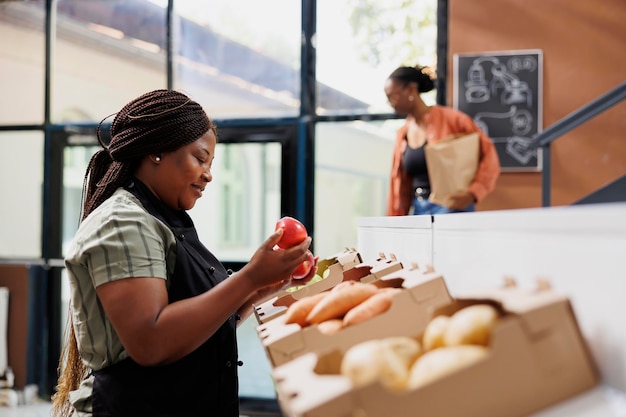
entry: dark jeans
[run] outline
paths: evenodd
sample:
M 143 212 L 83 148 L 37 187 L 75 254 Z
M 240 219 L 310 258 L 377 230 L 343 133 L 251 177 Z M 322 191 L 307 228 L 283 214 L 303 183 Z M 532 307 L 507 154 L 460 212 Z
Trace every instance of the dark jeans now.
M 430 214 L 430 215 L 451 213 L 468 212 L 475 212 L 475 206 L 473 203 L 471 204 L 463 210 L 452 210 L 444 206 L 436 205 L 438 204 L 433 203 L 426 198 L 414 198 L 412 204 L 412 215 Z

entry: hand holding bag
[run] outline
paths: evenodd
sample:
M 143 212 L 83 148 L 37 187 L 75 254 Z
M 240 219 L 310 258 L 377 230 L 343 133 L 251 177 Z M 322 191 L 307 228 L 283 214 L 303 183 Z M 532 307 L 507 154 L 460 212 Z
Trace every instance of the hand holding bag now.
M 447 196 L 460 191 L 466 191 L 473 180 L 479 163 L 480 139 L 478 133 L 458 134 L 448 136 L 435 144 L 426 144 L 425 149 L 425 155 L 431 190 L 429 201 L 442 206 L 447 206 Z

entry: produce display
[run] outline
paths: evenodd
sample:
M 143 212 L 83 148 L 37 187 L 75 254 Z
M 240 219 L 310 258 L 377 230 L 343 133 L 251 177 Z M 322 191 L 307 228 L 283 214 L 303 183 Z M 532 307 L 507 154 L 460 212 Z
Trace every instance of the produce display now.
M 395 288 L 380 288 L 374 284 L 355 281 L 344 281 L 329 290 L 298 300 L 289 306 L 285 314 L 284 324 L 296 323 L 303 327 L 314 324 L 318 324 L 318 330 L 323 333 L 333 333 L 346 326 L 357 324 L 384 312 L 391 306 L 393 294 L 402 290 Z M 324 324 L 329 321 L 334 324 Z
M 302 285 L 298 285 L 287 289 L 259 305 L 255 305 L 255 315 L 259 324 L 268 322 L 284 314 L 289 306 L 295 302 L 316 294 L 332 289 L 338 284 L 347 281 L 373 282 L 388 273 L 402 269 L 402 264 L 393 257 L 389 259 L 381 256 L 373 260 L 364 262 L 358 252 L 353 249 L 347 248 L 333 256 L 320 259 L 313 259 L 317 266 L 316 273 L 310 280 L 302 281 Z M 298 277 L 298 267 L 294 273 L 294 278 Z M 281 250 L 276 245 L 275 250 Z
M 436 272 L 414 268 L 398 268 L 397 260 L 390 263 L 382 260 L 369 265 L 359 264 L 336 275 L 331 274 L 320 282 L 311 285 L 308 294 L 298 298 L 305 289 L 273 301 L 268 301 L 254 311 L 260 319 L 257 331 L 272 366 L 278 366 L 294 359 L 307 352 L 324 353 L 334 351 L 344 351 L 356 343 L 374 338 L 403 335 L 411 335 L 426 324 L 428 311 L 448 305 L 451 299 L 441 275 Z M 283 312 L 278 312 L 278 305 L 285 305 Z M 382 271 L 373 276 L 371 270 Z M 331 284 L 326 287 L 317 286 Z
M 578 327 L 568 298 L 543 285 L 527 290 L 506 281 L 504 286 L 476 289 L 452 298 L 442 276 L 431 269 L 420 270 L 416 267 L 391 271 L 372 280 L 350 279 L 348 271 L 357 271 L 357 266 L 343 272 L 343 279 L 320 291 L 306 295 L 289 304 L 283 314 L 260 325 L 257 330 L 271 365 L 279 403 L 285 415 L 293 417 L 342 417 L 359 415 L 371 417 L 413 417 L 417 414 L 435 417 L 526 417 L 546 407 L 597 385 L 599 376 Z
M 345 352 L 341 365 L 341 373 L 350 379 L 355 386 L 362 386 L 377 380 L 390 388 L 400 390 L 415 389 L 450 373 L 483 359 L 488 353 L 489 336 L 493 327 L 499 318 L 499 314 L 495 307 L 487 304 L 475 304 L 461 309 L 450 316 L 440 315 L 433 318 L 427 325 L 420 340 L 408 337 L 394 337 L 372 340 L 356 344 Z

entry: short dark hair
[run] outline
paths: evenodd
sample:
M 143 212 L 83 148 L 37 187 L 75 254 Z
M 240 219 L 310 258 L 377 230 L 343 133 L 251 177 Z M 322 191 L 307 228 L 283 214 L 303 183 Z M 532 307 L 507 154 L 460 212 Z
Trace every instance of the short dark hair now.
M 416 83 L 418 87 L 418 91 L 421 93 L 425 93 L 434 89 L 435 85 L 434 80 L 430 74 L 429 68 L 425 66 L 417 66 L 413 67 L 407 66 L 401 66 L 393 71 L 388 78 L 399 82 L 405 85 L 412 83 Z

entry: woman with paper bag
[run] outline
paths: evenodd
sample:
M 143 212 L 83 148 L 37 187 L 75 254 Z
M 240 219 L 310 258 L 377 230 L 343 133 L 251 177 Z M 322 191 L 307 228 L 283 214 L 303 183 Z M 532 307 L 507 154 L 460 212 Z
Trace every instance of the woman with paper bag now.
M 468 134 L 456 134 L 450 135 L 433 144 L 425 144 L 424 149 L 430 189 L 429 201 L 441 206 L 448 206 L 448 196 L 464 192 L 468 189 L 474 179 L 479 162 L 480 146 L 480 138 L 478 132 Z
M 395 113 L 406 116 L 405 123 L 398 129 L 394 148 L 387 208 L 387 215 L 427 214 L 438 214 L 454 212 L 474 211 L 476 202 L 483 200 L 494 189 L 500 173 L 500 165 L 497 153 L 491 140 L 467 114 L 452 108 L 438 105 L 428 106 L 419 95 L 434 89 L 434 80 L 426 67 L 400 67 L 393 71 L 386 81 L 384 91 Z

